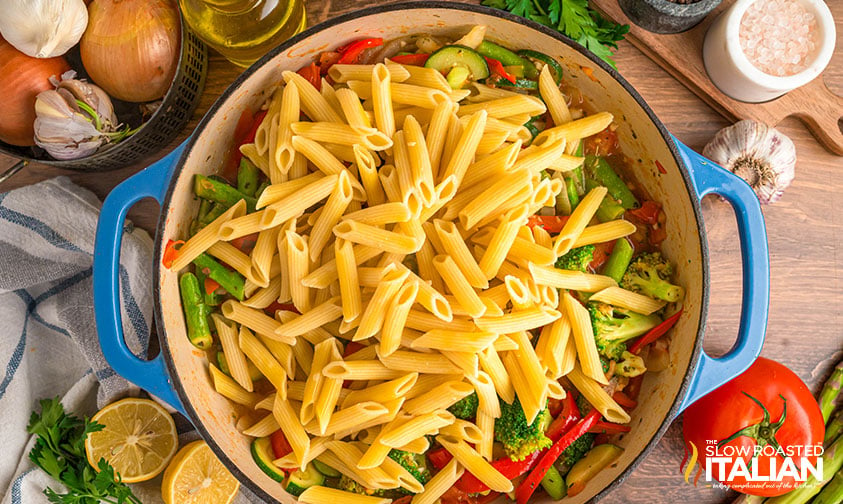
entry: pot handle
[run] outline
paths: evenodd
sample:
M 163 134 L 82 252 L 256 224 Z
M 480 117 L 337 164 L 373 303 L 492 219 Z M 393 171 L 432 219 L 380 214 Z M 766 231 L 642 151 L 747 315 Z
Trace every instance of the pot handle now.
M 125 343 L 123 330 L 118 272 L 124 223 L 129 209 L 142 198 L 151 197 L 162 203 L 174 169 L 185 146 L 186 141 L 163 158 L 129 178 L 113 189 L 104 201 L 96 232 L 93 268 L 93 292 L 96 323 L 100 345 L 107 361 L 118 374 L 152 394 L 184 415 L 184 408 L 173 388 L 162 354 L 150 360 L 143 360 L 135 356 Z
M 674 137 L 674 141 L 692 177 L 696 192 L 700 199 L 710 193 L 718 194 L 727 200 L 735 211 L 740 240 L 743 272 L 741 317 L 736 342 L 728 354 L 714 359 L 702 351 L 686 394 L 679 408 L 680 412 L 697 400 L 743 372 L 753 363 L 760 353 L 764 343 L 769 303 L 769 258 L 765 224 L 759 201 L 753 190 L 745 181 L 692 150 Z

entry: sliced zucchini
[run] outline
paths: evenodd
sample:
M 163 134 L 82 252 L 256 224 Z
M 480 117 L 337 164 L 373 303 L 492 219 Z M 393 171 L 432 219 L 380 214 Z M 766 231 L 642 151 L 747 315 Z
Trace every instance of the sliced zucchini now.
M 455 45 L 451 45 L 440 48 L 429 57 L 424 66 L 428 68 L 433 68 L 446 76 L 454 67 L 466 67 L 470 72 L 470 80 L 477 80 L 484 79 L 490 75 L 488 66 L 483 56 L 476 51 L 467 47 Z
M 500 61 L 503 66 L 515 66 L 519 65 L 524 67 L 524 77 L 531 79 L 535 79 L 538 75 L 538 71 L 535 65 L 527 59 L 521 57 L 514 52 L 497 44 L 484 40 L 477 48 L 477 52 L 484 56 Z
M 446 80 L 452 89 L 461 89 L 468 82 L 471 72 L 467 67 L 461 66 L 455 66 L 447 73 Z
M 268 476 L 274 480 L 282 483 L 285 477 L 284 472 L 273 463 L 274 457 L 271 444 L 269 437 L 262 437 L 254 440 L 251 445 L 251 453 L 255 462 L 262 471 Z
M 312 462 L 317 470 L 324 475 L 328 477 L 337 478 L 341 477 L 341 473 L 332 467 L 317 460 L 313 460 Z
M 538 90 L 538 85 L 537 81 L 526 79 L 516 79 L 516 83 L 512 83 L 504 79 L 502 79 L 497 82 L 496 86 L 503 87 L 514 88 L 528 90 Z
M 555 59 L 548 55 L 540 52 L 528 49 L 524 49 L 517 52 L 518 55 L 525 59 L 532 61 L 538 61 L 544 64 L 549 65 L 555 80 L 558 85 L 561 81 L 563 74 L 563 70 L 560 64 Z
M 300 496 L 307 488 L 323 484 L 325 479 L 325 475 L 316 469 L 314 463 L 308 463 L 304 471 L 298 470 L 294 471 L 290 476 L 286 484 L 285 490 L 293 496 Z

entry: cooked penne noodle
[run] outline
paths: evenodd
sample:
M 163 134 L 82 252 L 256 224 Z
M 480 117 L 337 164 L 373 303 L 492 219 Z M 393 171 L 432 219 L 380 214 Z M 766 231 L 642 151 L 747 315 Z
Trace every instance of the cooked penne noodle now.
M 481 369 L 487 373 L 490 377 L 500 398 L 509 404 L 515 399 L 515 394 L 511 379 L 506 370 L 497 352 L 493 346 L 490 346 L 478 353 L 478 360 Z
M 479 331 L 465 332 L 446 329 L 435 329 L 425 333 L 421 336 L 413 341 L 411 348 L 428 348 L 442 350 L 451 350 L 455 351 L 476 353 L 494 342 L 498 337 L 497 333 Z
M 484 371 L 479 371 L 476 376 L 471 377 L 467 377 L 473 386 L 479 401 L 478 410 L 493 418 L 498 418 L 501 414 L 499 400 L 494 383 L 490 375 Z
M 571 324 L 573 337 L 576 347 L 577 357 L 585 374 L 599 383 L 607 386 L 608 382 L 603 371 L 595 341 L 590 317 L 587 311 L 570 293 L 566 292 L 562 297 L 566 314 Z
M 591 296 L 590 301 L 598 301 L 629 310 L 639 314 L 649 315 L 663 308 L 666 304 L 664 300 L 659 300 L 618 287 L 607 287 Z
M 218 369 L 214 364 L 209 364 L 209 370 L 211 375 L 214 388 L 216 392 L 235 403 L 251 408 L 253 408 L 261 399 L 260 395 L 243 389 L 238 383 Z
M 302 424 L 304 425 L 311 421 L 315 415 L 315 402 L 321 391 L 323 379 L 322 371 L 326 364 L 330 362 L 332 355 L 332 349 L 335 345 L 335 340 L 326 340 L 315 346 L 313 360 L 311 367 L 311 372 L 307 377 L 299 416 Z M 321 428 L 321 434 L 324 435 L 324 428 Z
M 461 306 L 465 308 L 472 317 L 481 317 L 486 311 L 486 306 L 477 294 L 463 274 L 452 257 L 445 254 L 434 256 L 433 264 L 445 283 L 459 302 Z
M 574 369 L 566 375 L 574 386 L 588 401 L 593 406 L 610 422 L 625 424 L 630 422 L 630 417 L 628 413 L 612 399 L 612 398 L 603 388 L 602 384 L 598 382 L 583 372 L 577 364 Z
M 456 177 L 457 183 L 461 182 L 469 166 L 473 160 L 479 143 L 483 135 L 483 132 L 488 114 L 486 110 L 480 110 L 473 114 L 459 136 L 453 149 L 444 149 L 450 156 L 446 165 L 439 173 L 440 179 L 444 179 L 452 175 Z M 459 125 L 459 120 L 456 118 L 456 124 Z
M 386 446 L 395 447 L 401 446 L 413 440 L 423 436 L 438 433 L 439 429 L 445 426 L 452 424 L 456 419 L 451 413 L 444 409 L 440 409 L 432 412 L 416 416 L 404 423 L 392 429 L 385 430 L 380 438 L 380 442 Z
M 427 130 L 426 138 L 429 157 L 435 180 L 441 180 L 445 178 L 437 175 L 440 170 L 443 149 L 448 131 L 448 125 L 452 114 L 456 106 L 449 101 L 443 100 L 435 106 Z
M 548 266 L 542 266 L 531 263 L 527 266 L 534 282 L 539 285 L 547 285 L 555 288 L 582 291 L 585 292 L 595 292 L 618 285 L 611 277 L 600 275 L 584 273 L 577 271 L 564 270 Z
M 572 122 L 572 117 L 567 105 L 566 101 L 552 75 L 549 65 L 545 65 L 540 73 L 538 81 L 540 95 L 547 106 L 553 120 L 553 124 L 560 125 Z
M 350 176 L 346 170 L 340 173 L 336 185 L 329 196 L 327 201 L 315 223 L 310 233 L 310 239 L 308 243 L 309 256 L 312 261 L 316 261 L 321 255 L 323 249 L 333 237 L 332 232 L 333 227 L 339 222 L 340 218 L 345 212 L 352 199 L 352 192 Z
M 399 350 L 387 356 L 379 356 L 380 362 L 387 368 L 396 372 L 410 372 L 422 370 L 427 374 L 433 374 L 444 375 L 462 373 L 462 370 L 442 354 L 422 353 Z
M 273 407 L 272 413 L 296 456 L 300 464 L 299 468 L 304 471 L 310 447 L 310 439 L 299 420 L 298 416 L 289 402 L 278 391 Z
M 343 316 L 344 321 L 349 322 L 356 319 L 362 312 L 362 299 L 359 286 L 358 275 L 358 271 L 352 243 L 339 237 L 335 242 L 335 259 L 338 273 L 342 304 Z
M 397 378 L 404 375 L 407 371 L 392 369 L 384 365 L 381 361 L 373 360 L 355 360 L 351 361 L 333 362 L 324 367 L 323 373 L 326 377 L 347 380 L 389 380 Z
M 283 338 L 274 336 L 276 328 L 280 327 L 280 323 L 265 314 L 262 310 L 258 310 L 245 306 L 234 300 L 227 300 L 221 306 L 222 313 L 225 318 L 243 325 L 255 332 L 269 336 L 292 344 L 293 340 L 289 338 Z
M 249 372 L 245 355 L 240 348 L 237 338 L 237 330 L 235 324 L 229 324 L 223 317 L 218 314 L 212 314 L 212 318 L 224 352 L 226 362 L 229 368 L 229 373 L 234 380 L 245 390 L 249 392 L 253 392 L 253 383 Z
M 475 449 L 471 447 L 463 440 L 447 435 L 439 435 L 435 439 L 469 472 L 486 485 L 492 490 L 498 492 L 510 492 L 513 488 L 513 483 L 496 469 L 478 453 Z
M 341 403 L 341 407 L 345 408 L 360 402 L 371 401 L 385 402 L 405 396 L 416 383 L 419 376 L 418 372 L 410 372 L 398 378 L 375 385 L 363 389 L 350 392 Z
M 239 346 L 242 351 L 275 388 L 280 396 L 286 398 L 287 374 L 285 370 L 268 349 L 244 326 L 240 326 L 239 335 Z
M 388 356 L 400 347 L 402 336 L 408 313 L 416 298 L 419 288 L 417 283 L 413 282 L 409 282 L 403 284 L 393 298 L 387 308 L 383 324 L 379 347 L 379 355 Z
M 335 173 L 324 177 L 281 199 L 267 206 L 262 212 L 261 227 L 265 229 L 275 227 L 295 217 L 302 215 L 306 209 L 329 196 L 338 181 L 339 176 Z
M 382 329 L 386 312 L 386 308 L 392 301 L 398 292 L 408 276 L 408 272 L 399 270 L 393 265 L 389 265 L 383 269 L 380 281 L 371 299 L 367 304 L 360 318 L 359 326 L 353 338 L 353 341 L 359 341 L 373 336 Z
M 372 127 L 371 121 L 362 106 L 359 98 L 353 90 L 346 88 L 341 88 L 336 90 L 336 97 L 339 103 L 347 123 L 351 126 L 368 128 Z M 371 75 L 370 69 L 366 75 Z
M 334 227 L 334 234 L 338 237 L 343 238 L 351 242 L 372 247 L 377 247 L 386 252 L 405 254 L 415 253 L 419 249 L 419 244 L 415 238 L 391 231 L 384 230 L 370 225 L 355 221 L 348 220 L 344 220 Z
M 586 245 L 611 241 L 633 234 L 637 229 L 635 225 L 628 221 L 624 220 L 615 220 L 586 227 L 573 244 L 572 248 L 580 247 Z
M 294 231 L 286 231 L 287 258 L 290 294 L 294 305 L 300 313 L 305 313 L 311 309 L 311 296 L 310 289 L 302 283 L 302 278 L 308 274 L 310 265 L 307 239 Z
M 351 220 L 362 223 L 374 226 L 381 226 L 394 223 L 408 221 L 412 216 L 411 212 L 406 204 L 402 202 L 389 202 L 370 206 L 366 208 L 343 215 L 343 219 Z
M 328 69 L 328 74 L 334 82 L 343 83 L 352 80 L 370 80 L 375 65 L 353 64 L 334 64 Z M 399 64 L 387 62 L 385 66 L 390 75 L 391 81 L 396 82 L 405 82 L 411 75 L 407 68 Z
M 494 99 L 479 103 L 461 106 L 457 112 L 459 116 L 470 115 L 482 110 L 486 112 L 490 117 L 500 118 L 504 118 L 518 114 L 526 113 L 532 116 L 539 115 L 545 113 L 547 109 L 543 102 L 537 98 L 525 95 L 517 94 L 513 95 Z
M 272 184 L 265 188 L 257 200 L 256 208 L 261 209 L 286 197 L 299 191 L 311 183 L 317 181 L 326 175 L 321 172 L 313 172 L 303 177 L 294 179 L 289 181 L 277 184 Z
M 445 494 L 462 476 L 464 472 L 464 468 L 458 463 L 456 459 L 452 459 L 442 470 L 435 474 L 425 486 L 424 491 L 415 495 L 412 499 L 411 504 L 436 504 L 441 496 Z M 374 503 L 365 503 L 368 504 L 376 504 Z
M 293 133 L 310 140 L 327 143 L 351 146 L 358 145 L 374 151 L 383 151 L 393 146 L 390 136 L 373 128 L 354 127 L 342 124 L 319 122 L 294 122 L 290 126 Z
M 285 81 L 289 84 L 294 84 L 298 89 L 301 106 L 302 111 L 313 121 L 321 121 L 337 123 L 343 122 L 337 113 L 313 85 L 296 73 L 291 71 L 284 71 L 282 75 Z
M 483 330 L 493 332 L 500 334 L 508 334 L 537 328 L 553 322 L 561 316 L 559 312 L 549 307 L 541 306 L 534 306 L 524 310 L 507 313 L 502 316 L 493 318 L 489 317 L 484 317 L 474 320 L 477 327 Z
M 436 410 L 442 410 L 446 409 L 460 400 L 474 392 L 474 387 L 468 383 L 460 381 L 450 381 L 442 384 L 421 395 L 406 401 L 403 408 L 408 413 L 412 415 L 420 415 L 432 412 Z
M 257 422 L 253 424 L 248 428 L 242 431 L 243 434 L 249 436 L 258 438 L 269 436 L 280 428 L 273 415 L 270 413 Z M 274 401 L 274 395 L 269 397 Z
M 246 213 L 246 204 L 244 200 L 241 200 L 234 205 L 221 215 L 186 241 L 177 251 L 176 257 L 173 262 L 170 268 L 173 271 L 177 271 L 185 267 L 189 264 L 201 254 L 206 251 L 219 240 L 219 232 L 221 227 L 231 220 L 244 216 Z
M 570 142 L 591 136 L 604 130 L 612 123 L 613 117 L 611 113 L 607 112 L 600 112 L 591 115 L 547 129 L 539 133 L 534 140 L 545 143 L 551 143 L 558 140 L 563 139 Z
M 459 220 L 464 229 L 470 229 L 483 219 L 489 215 L 505 201 L 509 198 L 517 194 L 530 184 L 530 175 L 525 171 L 517 171 L 508 175 L 496 182 L 490 187 L 481 193 L 469 203 L 466 207 L 459 211 Z
M 382 134 L 391 139 L 395 133 L 395 121 L 393 111 L 393 102 L 390 73 L 385 64 L 379 63 L 373 66 L 370 76 L 371 86 L 371 95 L 374 105 L 375 124 Z
M 313 330 L 337 319 L 342 316 L 342 306 L 339 297 L 332 297 L 323 303 L 295 318 L 286 323 L 284 323 L 275 329 L 275 334 L 281 337 L 293 337 L 302 335 L 309 331 Z

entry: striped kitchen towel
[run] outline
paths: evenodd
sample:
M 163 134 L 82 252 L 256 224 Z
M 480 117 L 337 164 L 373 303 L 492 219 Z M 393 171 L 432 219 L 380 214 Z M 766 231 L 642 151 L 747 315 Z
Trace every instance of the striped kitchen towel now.
M 30 414 L 42 398 L 61 396 L 65 409 L 79 415 L 92 415 L 98 408 L 121 397 L 139 394 L 138 390 L 110 369 L 101 352 L 96 332 L 92 294 L 92 267 L 95 232 L 101 204 L 94 194 L 77 186 L 64 176 L 0 194 L 0 445 L 5 453 L 0 459 L 0 493 L 3 504 L 39 504 L 48 502 L 42 491 L 48 486 L 60 491 L 60 485 L 30 463 L 28 454 L 33 442 L 26 429 Z M 128 224 L 124 229 L 119 272 L 123 326 L 126 341 L 136 355 L 145 357 L 152 324 L 152 241 L 147 233 Z M 144 503 L 160 502 L 160 476 L 147 484 L 135 486 L 134 491 Z M 196 437 L 195 432 L 186 432 L 184 438 Z M 249 502 L 239 495 L 238 502 Z

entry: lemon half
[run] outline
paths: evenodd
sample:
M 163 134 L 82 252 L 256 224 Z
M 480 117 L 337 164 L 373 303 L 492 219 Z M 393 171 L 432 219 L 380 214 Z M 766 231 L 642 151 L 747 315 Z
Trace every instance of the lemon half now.
M 239 482 L 234 478 L 217 458 L 206 443 L 200 440 L 187 445 L 180 450 L 164 473 L 162 485 L 162 498 L 165 504 L 228 504 L 233 500 L 239 489 Z

